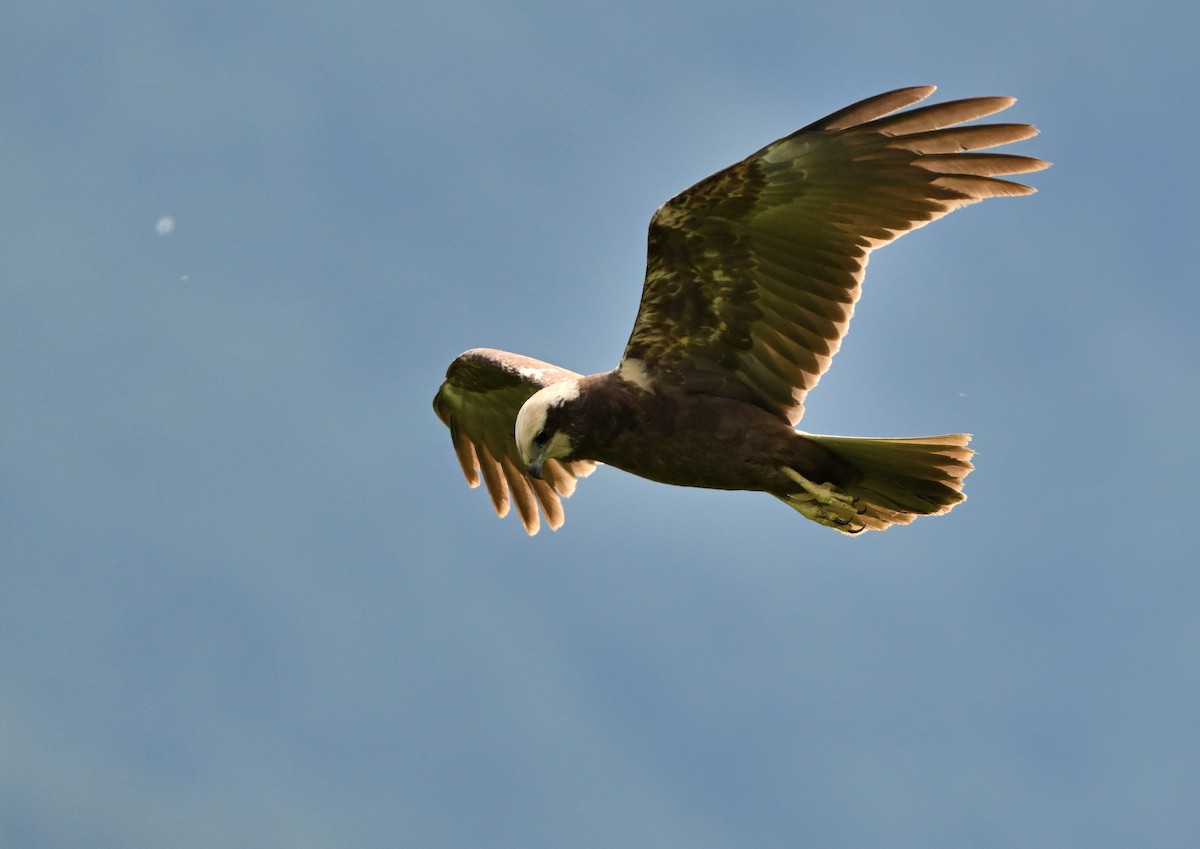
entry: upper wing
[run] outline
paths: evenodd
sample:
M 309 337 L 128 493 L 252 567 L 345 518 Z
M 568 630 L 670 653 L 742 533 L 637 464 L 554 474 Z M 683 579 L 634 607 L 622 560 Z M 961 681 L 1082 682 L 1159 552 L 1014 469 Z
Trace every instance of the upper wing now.
M 1033 193 L 1033 188 L 996 177 L 1040 170 L 1050 163 L 1024 156 L 962 152 L 1009 143 L 1036 135 L 1036 128 L 1021 124 L 954 125 L 1001 111 L 1015 101 L 1006 97 L 982 97 L 937 104 L 882 117 L 930 96 L 933 86 L 902 89 L 872 97 L 827 116 L 691 187 L 662 206 L 651 220 L 646 277 L 639 312 L 621 363 L 688 390 L 741 398 L 782 412 L 794 425 L 802 417 L 804 398 L 827 368 L 846 331 L 857 298 L 870 251 L 957 208 L 990 197 Z
M 546 461 L 540 481 L 525 475 L 519 458 L 514 435 L 515 420 L 520 407 L 537 389 L 577 374 L 541 361 L 494 349 L 472 349 L 454 359 L 433 401 L 435 413 L 450 428 L 454 447 L 469 486 L 478 487 L 481 475 L 498 516 L 506 516 L 512 498 L 526 531 L 533 536 L 539 529 L 539 503 L 551 528 L 556 530 L 565 521 L 560 497 L 567 497 L 575 490 L 576 478 L 588 476 L 596 464 L 590 461 Z

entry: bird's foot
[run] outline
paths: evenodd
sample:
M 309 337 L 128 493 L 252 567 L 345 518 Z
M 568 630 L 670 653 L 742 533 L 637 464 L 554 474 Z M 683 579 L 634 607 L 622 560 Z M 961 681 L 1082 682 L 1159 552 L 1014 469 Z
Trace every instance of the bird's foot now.
M 815 483 L 789 467 L 782 465 L 781 470 L 784 475 L 801 487 L 802 492 L 790 493 L 786 498 L 787 503 L 807 518 L 846 533 L 857 533 L 866 527 L 861 518 L 866 508 L 859 509 L 855 504 L 855 499 L 848 494 L 835 490 L 832 486 Z

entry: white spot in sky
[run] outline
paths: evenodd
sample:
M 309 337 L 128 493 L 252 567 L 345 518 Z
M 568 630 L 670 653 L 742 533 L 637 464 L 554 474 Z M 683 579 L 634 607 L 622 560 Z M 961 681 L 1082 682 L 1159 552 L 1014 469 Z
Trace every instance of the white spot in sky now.
M 156 233 L 161 236 L 166 236 L 172 233 L 175 228 L 175 222 L 172 216 L 162 216 L 157 222 L 155 226 Z

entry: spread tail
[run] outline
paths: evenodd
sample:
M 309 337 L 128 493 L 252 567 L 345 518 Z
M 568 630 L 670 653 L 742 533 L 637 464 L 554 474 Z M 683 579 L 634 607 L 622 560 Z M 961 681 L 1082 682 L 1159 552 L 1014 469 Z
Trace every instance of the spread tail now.
M 786 503 L 809 518 L 845 533 L 857 533 L 867 529 L 882 530 L 894 524 L 907 524 L 919 516 L 944 514 L 967 497 L 962 492 L 963 480 L 973 467 L 970 461 L 973 452 L 968 446 L 970 434 L 958 434 L 913 438 L 868 438 L 804 435 L 832 452 L 859 471 L 862 477 L 854 483 L 841 487 L 825 482 L 810 482 L 786 466 L 783 472 L 800 486 L 799 492 L 779 497 Z

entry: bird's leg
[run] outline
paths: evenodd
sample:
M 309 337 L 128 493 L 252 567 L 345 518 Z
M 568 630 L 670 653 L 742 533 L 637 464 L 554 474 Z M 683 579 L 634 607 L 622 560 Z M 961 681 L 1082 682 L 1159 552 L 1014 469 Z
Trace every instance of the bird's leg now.
M 802 488 L 803 493 L 796 493 L 788 496 L 788 502 L 805 517 L 822 524 L 847 531 L 847 526 L 858 525 L 857 530 L 861 530 L 862 526 L 859 517 L 863 511 L 856 509 L 853 497 L 845 493 L 839 492 L 828 486 L 816 483 L 803 476 L 788 466 L 780 466 L 782 473 Z

